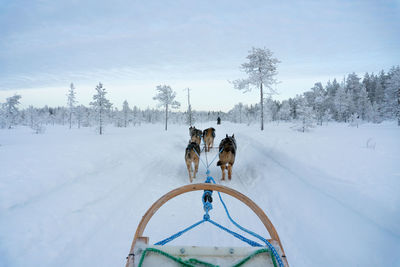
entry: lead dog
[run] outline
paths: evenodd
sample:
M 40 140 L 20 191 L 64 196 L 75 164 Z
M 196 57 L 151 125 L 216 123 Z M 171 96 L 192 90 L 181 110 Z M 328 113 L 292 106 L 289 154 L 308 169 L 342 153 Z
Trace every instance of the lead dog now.
M 221 167 L 222 175 L 222 180 L 225 180 L 225 170 L 227 167 L 228 173 L 228 179 L 231 180 L 232 174 L 232 168 L 235 161 L 236 149 L 237 151 L 236 141 L 233 134 L 230 138 L 228 135 L 220 142 L 219 147 L 220 154 L 219 155 L 219 160 L 216 165 Z
M 190 182 L 192 182 L 195 177 L 198 170 L 200 151 L 200 146 L 196 142 L 192 142 L 190 141 L 185 151 L 185 160 L 189 176 Z M 193 171 L 193 164 L 195 165 L 194 172 Z
M 215 136 L 215 129 L 211 127 L 212 128 L 205 129 L 203 132 L 203 139 L 205 150 L 205 152 L 209 152 L 211 147 L 213 147 L 214 140 Z
M 189 129 L 189 131 L 191 139 L 192 142 L 196 142 L 199 146 L 200 145 L 202 136 L 202 131 L 198 129 L 197 129 L 193 126 L 192 125 Z

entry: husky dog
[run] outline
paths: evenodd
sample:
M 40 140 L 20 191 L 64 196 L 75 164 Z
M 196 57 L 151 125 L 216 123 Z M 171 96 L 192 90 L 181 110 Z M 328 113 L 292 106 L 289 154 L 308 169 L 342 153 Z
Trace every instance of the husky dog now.
M 202 131 L 198 129 L 197 129 L 193 126 L 192 125 L 189 129 L 190 136 L 191 138 L 191 142 L 195 142 L 199 145 L 200 145 L 202 136 Z
M 215 136 L 215 129 L 213 128 L 208 128 L 203 131 L 203 139 L 205 150 L 205 152 L 209 152 L 211 147 L 213 147 L 214 140 Z
M 219 155 L 219 161 L 217 162 L 217 166 L 220 166 L 222 171 L 222 180 L 225 180 L 225 168 L 227 168 L 228 172 L 228 179 L 231 180 L 232 172 L 232 167 L 235 161 L 236 149 L 237 149 L 236 142 L 236 141 L 233 134 L 230 138 L 228 135 L 220 142 L 219 147 L 220 154 Z
M 200 151 L 200 145 L 195 142 L 189 141 L 189 143 L 185 151 L 185 160 L 189 176 L 189 177 L 191 183 L 195 177 L 198 170 Z M 194 173 L 192 163 L 194 163 L 195 166 Z

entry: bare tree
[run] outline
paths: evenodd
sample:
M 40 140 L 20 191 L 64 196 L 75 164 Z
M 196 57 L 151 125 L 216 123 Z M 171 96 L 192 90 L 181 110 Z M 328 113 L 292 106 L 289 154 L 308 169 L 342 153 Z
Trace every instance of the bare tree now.
M 278 59 L 274 58 L 272 53 L 269 49 L 263 48 L 254 48 L 254 46 L 247 57 L 248 62 L 242 64 L 241 69 L 248 75 L 248 79 L 238 79 L 233 82 L 235 88 L 240 90 L 244 90 L 244 92 L 248 92 L 255 88 L 260 89 L 261 122 L 261 130 L 265 129 L 264 128 L 264 88 L 269 90 L 267 92 L 269 95 L 276 94 L 276 91 L 271 87 L 278 82 L 274 77 L 277 73 L 277 64 L 281 62 Z
M 154 100 L 158 100 L 159 102 L 158 106 L 161 107 L 165 107 L 165 130 L 167 131 L 168 114 L 169 106 L 171 106 L 171 108 L 178 108 L 180 107 L 180 103 L 178 101 L 174 100 L 176 95 L 176 92 L 172 91 L 171 87 L 167 85 L 158 85 L 155 89 L 159 92 L 153 98 Z

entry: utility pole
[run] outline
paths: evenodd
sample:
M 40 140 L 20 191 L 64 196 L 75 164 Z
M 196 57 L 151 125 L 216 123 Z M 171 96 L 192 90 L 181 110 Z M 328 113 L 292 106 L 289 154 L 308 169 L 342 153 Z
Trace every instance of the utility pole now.
M 188 88 L 184 89 L 187 90 L 188 102 L 188 120 L 189 126 L 192 126 L 192 114 L 190 100 L 190 90 L 192 90 Z

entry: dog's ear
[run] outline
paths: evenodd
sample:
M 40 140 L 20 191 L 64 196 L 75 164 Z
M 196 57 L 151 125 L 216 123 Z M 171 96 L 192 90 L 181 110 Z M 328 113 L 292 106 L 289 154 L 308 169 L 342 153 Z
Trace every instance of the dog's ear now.
M 226 133 L 226 138 L 228 138 L 228 135 Z
M 234 138 L 234 134 L 232 134 L 232 138 Z

